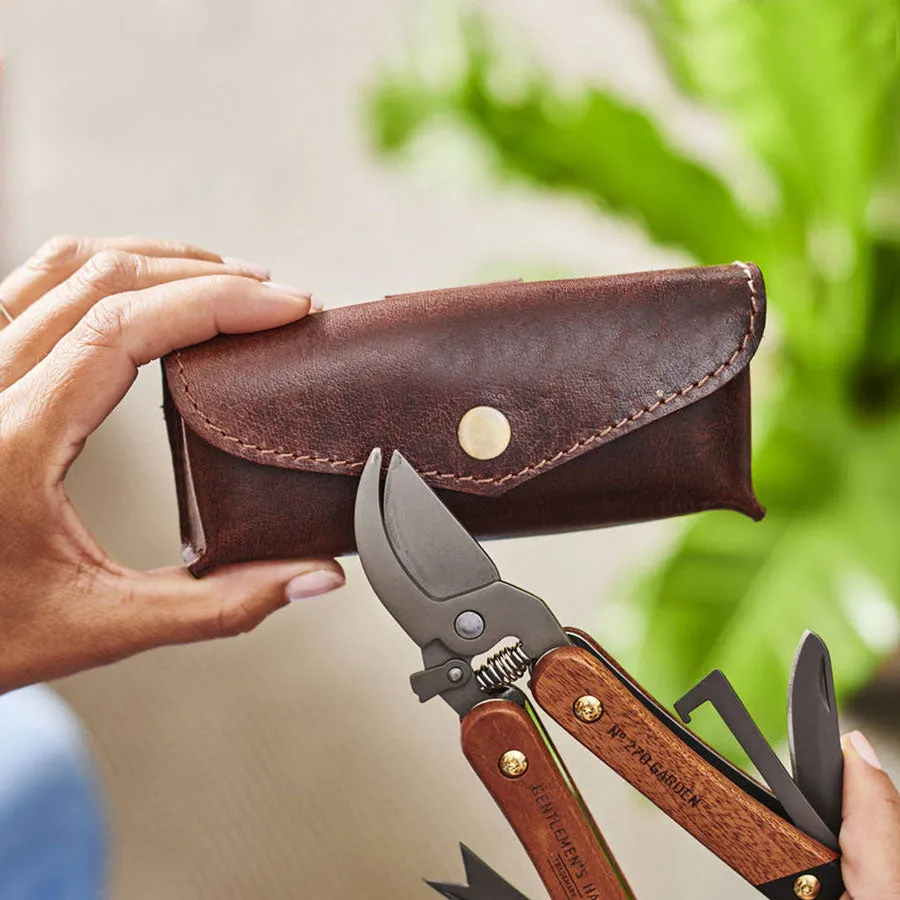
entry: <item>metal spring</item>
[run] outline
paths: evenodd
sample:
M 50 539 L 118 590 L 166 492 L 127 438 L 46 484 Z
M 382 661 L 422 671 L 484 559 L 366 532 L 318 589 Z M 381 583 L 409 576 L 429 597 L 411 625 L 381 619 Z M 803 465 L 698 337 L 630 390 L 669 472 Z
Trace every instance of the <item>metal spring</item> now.
M 484 664 L 475 671 L 475 677 L 480 687 L 487 692 L 494 692 L 512 684 L 526 673 L 530 665 L 530 660 L 524 651 L 521 642 L 512 646 L 504 648 L 489 657 Z

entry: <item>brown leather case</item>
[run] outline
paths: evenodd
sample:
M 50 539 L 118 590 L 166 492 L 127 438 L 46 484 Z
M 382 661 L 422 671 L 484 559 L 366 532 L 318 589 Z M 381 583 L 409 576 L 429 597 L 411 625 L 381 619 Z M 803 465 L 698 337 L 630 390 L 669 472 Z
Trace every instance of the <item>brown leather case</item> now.
M 759 519 L 763 514 L 751 485 L 749 363 L 763 334 L 766 290 L 755 265 L 738 264 L 546 282 L 512 282 L 402 295 L 313 315 L 293 325 L 254 335 L 227 335 L 170 355 L 164 361 L 165 407 L 176 477 L 185 558 L 195 575 L 229 562 L 352 552 L 352 512 L 358 477 L 371 448 L 399 449 L 471 532 L 480 537 L 544 533 L 660 518 L 716 508 L 733 509 Z M 477 405 L 500 409 L 512 426 L 507 450 L 490 460 L 473 459 L 461 447 L 456 430 L 463 414 Z

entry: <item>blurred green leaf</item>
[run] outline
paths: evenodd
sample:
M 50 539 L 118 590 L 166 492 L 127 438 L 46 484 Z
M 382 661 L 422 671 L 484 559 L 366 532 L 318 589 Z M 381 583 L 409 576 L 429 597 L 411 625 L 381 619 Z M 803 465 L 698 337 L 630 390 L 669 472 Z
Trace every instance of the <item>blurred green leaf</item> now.
M 710 263 L 737 258 L 757 258 L 766 236 L 738 205 L 729 188 L 717 176 L 670 145 L 646 114 L 603 91 L 589 88 L 572 97 L 557 90 L 550 79 L 536 72 L 514 98 L 501 97 L 491 89 L 494 56 L 478 21 L 469 23 L 470 55 L 467 68 L 451 90 L 428 86 L 425 82 L 384 80 L 371 97 L 373 130 L 378 146 L 385 152 L 399 152 L 424 126 L 452 115 L 483 139 L 494 155 L 499 172 L 548 189 L 579 193 L 602 209 L 639 221 L 657 242 L 684 247 L 699 260 Z
M 865 350 L 865 337 L 871 327 L 868 280 L 867 223 L 873 180 L 880 168 L 886 142 L 897 127 L 897 4 L 892 0 L 803 0 L 736 3 L 726 0 L 663 0 L 640 8 L 681 86 L 705 103 L 724 112 L 760 158 L 775 173 L 781 193 L 779 240 L 790 256 L 807 267 L 810 281 L 806 289 L 783 298 L 794 331 L 815 337 L 811 362 L 850 366 Z M 825 320 L 833 326 L 827 331 L 820 326 Z
M 660 45 L 684 87 L 706 103 L 726 110 L 759 155 L 776 171 L 789 201 L 786 211 L 813 213 L 825 220 L 840 222 L 854 229 L 861 228 L 884 126 L 884 101 L 896 75 L 896 41 L 897 7 L 893 0 L 803 0 L 736 3 L 725 0 L 660 0 L 656 15 L 650 7 L 644 7 L 645 19 L 662 39 Z
M 371 131 L 380 150 L 385 153 L 396 154 L 408 145 L 422 126 L 434 116 L 439 105 L 434 94 L 421 86 L 405 83 L 401 80 L 389 80 L 379 85 L 370 98 L 369 113 Z

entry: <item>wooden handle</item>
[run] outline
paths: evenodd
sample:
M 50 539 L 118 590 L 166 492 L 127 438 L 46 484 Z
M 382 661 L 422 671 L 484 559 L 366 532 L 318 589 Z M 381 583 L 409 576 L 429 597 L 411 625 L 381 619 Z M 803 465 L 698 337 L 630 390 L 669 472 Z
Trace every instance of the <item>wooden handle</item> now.
M 536 715 L 510 700 L 489 700 L 474 707 L 462 721 L 462 747 L 466 757 L 512 826 L 535 866 L 552 900 L 629 900 L 633 895 L 574 784 L 558 758 L 548 736 L 538 728 Z
M 832 863 L 839 855 L 817 842 L 743 790 L 670 731 L 615 674 L 613 660 L 608 664 L 582 647 L 568 646 L 551 650 L 537 662 L 530 685 L 539 705 L 573 736 L 749 882 L 757 887 Z M 588 695 L 601 701 L 603 712 L 595 721 L 584 721 L 575 715 L 575 702 Z

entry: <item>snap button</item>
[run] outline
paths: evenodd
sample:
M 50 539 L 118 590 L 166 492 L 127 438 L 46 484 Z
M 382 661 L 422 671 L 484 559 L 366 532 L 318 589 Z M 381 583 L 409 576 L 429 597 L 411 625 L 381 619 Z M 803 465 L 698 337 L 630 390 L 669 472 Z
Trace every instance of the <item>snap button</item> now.
M 470 409 L 462 416 L 457 430 L 459 444 L 465 453 L 474 459 L 485 460 L 492 459 L 502 454 L 509 445 L 511 438 L 511 428 L 507 417 L 498 409 L 487 406 L 479 406 Z

